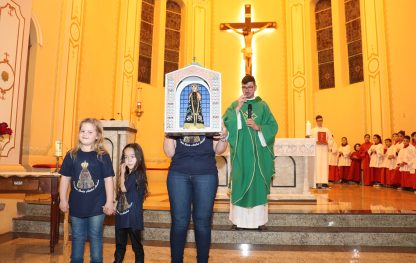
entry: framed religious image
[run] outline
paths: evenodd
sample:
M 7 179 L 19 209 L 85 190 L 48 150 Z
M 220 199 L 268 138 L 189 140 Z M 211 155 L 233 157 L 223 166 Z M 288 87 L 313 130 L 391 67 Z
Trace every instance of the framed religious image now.
M 327 132 L 318 132 L 317 137 L 318 137 L 317 140 L 320 144 L 327 144 L 326 133 Z
M 165 74 L 165 109 L 164 130 L 165 134 L 173 136 L 188 135 L 211 135 L 218 134 L 221 130 L 221 73 L 207 69 L 194 63 L 181 69 Z

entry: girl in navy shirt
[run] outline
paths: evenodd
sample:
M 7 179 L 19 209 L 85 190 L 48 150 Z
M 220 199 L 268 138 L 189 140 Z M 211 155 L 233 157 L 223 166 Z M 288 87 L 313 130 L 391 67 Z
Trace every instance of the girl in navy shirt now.
M 142 149 L 136 142 L 125 146 L 123 150 L 122 159 L 120 167 L 120 172 L 117 176 L 116 181 L 117 200 L 116 213 L 115 233 L 116 241 L 116 250 L 114 254 L 115 260 L 114 262 L 118 263 L 123 261 L 126 250 L 127 239 L 129 235 L 135 256 L 135 262 L 144 262 L 144 253 L 141 241 L 141 230 L 143 230 L 143 202 L 148 193 L 147 186 L 146 168 Z
M 90 243 L 90 262 L 103 262 L 103 246 L 102 242 L 104 214 L 110 215 L 114 213 L 113 196 L 113 179 L 114 173 L 111 160 L 103 145 L 103 131 L 100 120 L 88 118 L 81 121 L 79 130 L 78 145 L 66 154 L 60 172 L 61 176 L 60 189 L 60 209 L 64 212 L 69 212 L 71 221 L 72 231 L 72 240 L 71 263 L 83 262 L 85 243 L 88 237 Z M 68 202 L 67 193 L 70 184 L 71 190 Z

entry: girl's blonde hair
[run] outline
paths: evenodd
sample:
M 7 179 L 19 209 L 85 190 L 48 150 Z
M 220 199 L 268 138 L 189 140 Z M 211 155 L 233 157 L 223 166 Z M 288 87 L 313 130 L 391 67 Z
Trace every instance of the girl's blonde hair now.
M 94 144 L 94 148 L 93 148 L 97 153 L 100 156 L 104 154 L 108 153 L 104 146 L 103 128 L 101 122 L 98 120 L 94 118 L 84 118 L 80 123 L 78 132 L 79 131 L 80 133 L 83 124 L 88 123 L 92 124 L 95 127 L 97 135 L 97 138 Z M 81 144 L 78 137 L 78 142 L 76 147 L 74 147 L 71 151 L 71 155 L 76 158 L 77 151 L 81 148 Z

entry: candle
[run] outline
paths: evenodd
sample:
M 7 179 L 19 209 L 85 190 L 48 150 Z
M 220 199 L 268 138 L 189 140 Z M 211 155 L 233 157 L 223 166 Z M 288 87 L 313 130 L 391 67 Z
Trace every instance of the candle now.
M 58 140 L 56 140 L 55 143 L 55 156 L 58 157 L 62 157 L 62 141 Z
M 311 134 L 311 122 L 310 124 L 309 119 L 306 123 L 306 136 L 310 136 Z

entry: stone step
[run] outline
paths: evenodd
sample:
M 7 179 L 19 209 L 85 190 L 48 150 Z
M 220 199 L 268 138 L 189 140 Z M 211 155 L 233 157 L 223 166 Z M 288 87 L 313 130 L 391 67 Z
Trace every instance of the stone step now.
M 321 213 L 270 213 L 267 226 L 287 226 L 310 227 L 391 227 L 416 227 L 416 214 L 363 214 L 357 213 L 347 214 L 343 213 L 337 214 L 333 213 L 329 214 Z M 20 202 L 18 206 L 19 215 L 34 216 L 50 216 L 50 204 L 28 203 Z M 144 210 L 144 221 L 148 223 L 170 223 L 171 220 L 169 211 L 157 210 Z M 213 225 L 232 225 L 228 218 L 228 213 L 224 212 L 213 212 Z M 62 212 L 60 217 L 63 218 Z
M 308 227 L 289 227 L 285 226 L 273 227 L 267 227 L 267 229 L 262 231 L 254 230 L 232 230 L 231 225 L 213 225 L 212 236 L 212 243 L 217 244 L 243 244 L 274 245 L 292 245 L 296 246 L 311 245 L 336 246 L 386 246 L 409 247 L 416 247 L 416 228 L 412 227 Z M 14 219 L 13 227 L 13 231 L 17 233 L 49 234 L 49 218 L 41 216 L 25 216 Z M 170 224 L 166 223 L 145 223 L 144 239 L 151 241 L 169 241 L 170 229 Z M 114 226 L 106 224 L 104 228 L 104 237 L 110 238 L 114 238 Z M 187 239 L 190 243 L 194 242 L 194 234 L 193 227 L 191 224 Z M 59 229 L 62 236 L 62 222 Z
M 335 227 L 416 227 L 416 214 L 315 214 L 299 213 L 295 214 L 291 213 L 270 213 L 266 226 L 281 226 L 328 227 L 326 226 Z M 170 211 L 149 210 L 144 211 L 144 222 L 170 223 Z M 222 212 L 213 212 L 213 225 L 231 225 L 231 222 L 228 218 L 229 214 Z

